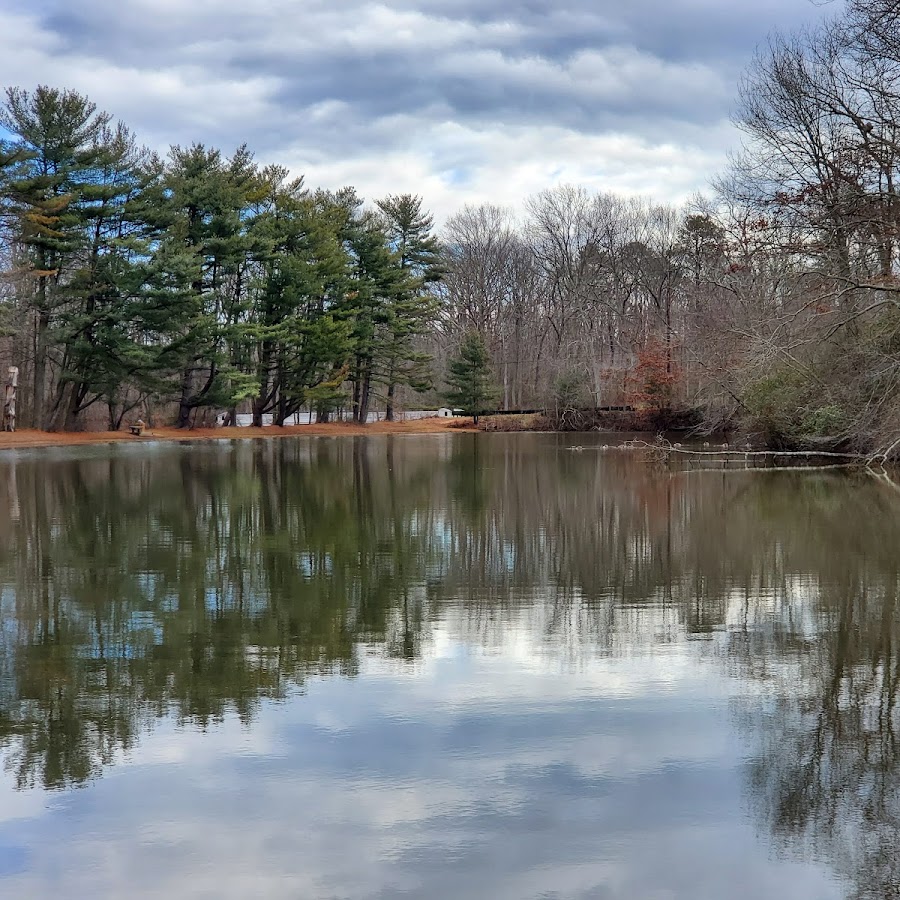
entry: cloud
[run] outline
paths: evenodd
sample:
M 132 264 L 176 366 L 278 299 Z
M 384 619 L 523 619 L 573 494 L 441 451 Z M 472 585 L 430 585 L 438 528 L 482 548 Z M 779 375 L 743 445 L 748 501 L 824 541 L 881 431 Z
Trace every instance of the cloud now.
M 823 11 L 805 0 L 732 0 L 635 0 L 629 3 L 570 0 L 562 5 L 545 0 L 386 0 L 382 3 L 268 0 L 255 3 L 169 0 L 86 0 L 77 4 L 15 0 L 0 12 L 0 83 L 25 86 L 47 83 L 79 89 L 132 126 L 142 139 L 158 149 L 199 140 L 228 150 L 246 141 L 263 161 L 284 162 L 302 169 L 309 182 L 335 187 L 350 180 L 365 197 L 412 189 L 443 217 L 464 202 L 521 202 L 522 196 L 566 178 L 613 190 L 638 191 L 677 201 L 706 184 L 737 139 L 727 120 L 739 72 L 772 27 L 792 27 L 821 18 Z
M 503 630 L 503 652 L 482 645 L 460 612 L 440 626 L 432 653 L 414 669 L 374 654 L 363 659 L 358 679 L 312 678 L 305 695 L 265 704 L 249 730 L 232 717 L 205 731 L 163 720 L 97 782 L 0 819 L 0 889 L 11 896 L 422 897 L 563 898 L 715 897 L 839 897 L 843 893 L 822 866 L 775 858 L 742 811 L 742 757 L 736 755 L 726 707 L 735 682 L 721 681 L 722 697 L 712 696 L 697 645 L 683 642 L 650 655 L 611 657 L 588 653 L 575 669 L 551 652 L 538 653 L 512 621 Z M 0 781 L 0 798 L 6 801 L 10 789 Z

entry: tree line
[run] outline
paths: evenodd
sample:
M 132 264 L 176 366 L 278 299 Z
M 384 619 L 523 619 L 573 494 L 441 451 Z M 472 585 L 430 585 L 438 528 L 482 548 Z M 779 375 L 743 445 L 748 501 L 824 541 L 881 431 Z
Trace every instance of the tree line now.
M 900 305 L 898 274 L 900 126 L 900 24 L 892 1 L 858 2 L 816 29 L 774 37 L 758 53 L 742 79 L 734 115 L 744 141 L 709 194 L 680 207 L 564 185 L 528 199 L 523 217 L 493 205 L 468 207 L 449 219 L 444 235 L 446 273 L 441 286 L 447 323 L 457 330 L 461 323 L 486 335 L 506 406 L 594 407 L 622 403 L 653 411 L 682 407 L 708 430 L 739 425 L 770 445 L 855 445 L 857 449 L 890 446 L 900 435 Z
M 117 429 L 131 410 L 169 402 L 177 425 L 188 426 L 200 411 L 249 407 L 256 425 L 269 413 L 279 425 L 304 405 L 326 418 L 339 405 L 350 403 L 355 420 L 365 422 L 374 397 L 383 400 L 390 418 L 394 393 L 401 384 L 424 390 L 430 383 L 428 360 L 415 344 L 435 311 L 431 285 L 438 276 L 439 253 L 430 217 L 417 196 L 391 194 L 367 209 L 352 188 L 313 191 L 279 165 L 259 166 L 246 146 L 229 155 L 200 144 L 173 147 L 164 159 L 140 146 L 131 131 L 77 92 L 40 86 L 34 91 L 9 88 L 0 121 L 11 136 L 0 145 L 0 218 L 4 292 L 0 306 L 9 360 L 20 368 L 25 422 L 39 428 L 74 429 L 90 406 L 105 407 L 110 428 Z
M 439 234 L 417 195 L 388 196 L 368 208 L 354 190 L 313 190 L 278 166 L 260 167 L 243 146 L 230 156 L 198 144 L 159 157 L 140 147 L 132 134 L 77 93 L 46 88 L 7 91 L 0 175 L 4 354 L 21 367 L 26 419 L 38 427 L 76 428 L 84 409 L 99 403 L 114 428 L 131 409 L 165 402 L 179 426 L 208 409 L 252 411 L 255 424 L 268 414 L 279 424 L 303 407 L 323 418 L 346 406 L 361 423 L 376 405 L 389 419 L 404 402 L 437 404 L 444 374 L 450 372 L 451 397 L 478 396 L 481 407 L 574 409 L 623 405 L 654 414 L 678 413 L 706 430 L 741 426 L 769 445 L 890 447 L 900 432 L 900 329 L 897 178 L 900 173 L 900 31 L 889 0 L 853 0 L 839 16 L 803 33 L 775 36 L 759 53 L 742 80 L 734 117 L 745 139 L 709 195 L 682 207 L 562 185 L 528 198 L 520 215 L 495 205 L 468 206 L 450 217 Z M 480 361 L 484 342 L 493 385 Z

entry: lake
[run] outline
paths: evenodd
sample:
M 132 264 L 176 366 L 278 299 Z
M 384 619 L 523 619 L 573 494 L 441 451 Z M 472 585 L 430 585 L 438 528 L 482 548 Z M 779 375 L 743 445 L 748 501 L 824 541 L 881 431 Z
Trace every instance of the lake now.
M 533 898 L 882 898 L 900 894 L 900 712 L 900 495 L 870 476 L 839 471 L 742 471 L 742 462 L 715 471 L 603 448 L 600 436 L 445 434 L 98 446 L 0 453 L 0 897 Z

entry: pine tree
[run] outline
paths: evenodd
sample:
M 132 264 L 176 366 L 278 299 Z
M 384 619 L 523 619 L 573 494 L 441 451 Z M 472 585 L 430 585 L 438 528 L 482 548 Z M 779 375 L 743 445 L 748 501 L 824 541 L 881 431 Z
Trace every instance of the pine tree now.
M 1 151 L 15 154 L 16 161 L 4 179 L 2 203 L 12 218 L 12 243 L 16 246 L 29 291 L 21 301 L 33 314 L 35 323 L 33 385 L 30 417 L 34 426 L 42 429 L 48 423 L 46 395 L 53 373 L 49 368 L 53 334 L 61 310 L 74 301 L 70 287 L 72 272 L 83 260 L 89 239 L 85 213 L 91 202 L 85 193 L 95 179 L 100 153 L 100 135 L 110 122 L 110 115 L 96 110 L 96 105 L 77 92 L 40 86 L 32 93 L 17 87 L 6 90 L 6 104 L 0 111 L 0 123 L 14 138 Z
M 446 401 L 454 408 L 466 415 L 472 415 L 476 424 L 480 415 L 488 409 L 496 402 L 498 395 L 491 373 L 489 356 L 482 336 L 476 332 L 470 332 L 463 338 L 457 357 L 450 361 L 447 382 L 449 389 L 445 394 Z
M 431 357 L 417 348 L 417 342 L 428 330 L 439 307 L 431 287 L 441 278 L 440 245 L 432 233 L 433 217 L 422 209 L 422 198 L 409 194 L 387 196 L 377 202 L 384 230 L 404 278 L 395 295 L 389 299 L 381 343 L 382 379 L 386 387 L 386 420 L 393 421 L 395 393 L 397 385 L 407 385 L 419 392 L 431 387 Z
M 354 420 L 361 424 L 366 423 L 374 388 L 383 380 L 384 365 L 383 341 L 390 318 L 391 302 L 407 288 L 407 277 L 398 264 L 398 260 L 391 248 L 380 217 L 360 210 L 361 202 L 352 190 L 340 194 L 348 209 L 345 243 L 352 260 L 351 273 L 344 311 L 352 323 L 354 357 L 349 376 L 353 391 L 352 400 Z
M 145 287 L 146 262 L 159 233 L 141 215 L 145 192 L 159 177 L 159 161 L 137 143 L 130 131 L 122 124 L 104 127 L 96 138 L 96 161 L 93 179 L 82 189 L 82 214 L 87 235 L 81 260 L 73 271 L 69 288 L 70 301 L 60 312 L 54 338 L 61 348 L 61 373 L 50 417 L 50 428 L 76 429 L 79 414 L 98 401 L 106 401 L 111 429 L 116 430 L 126 412 L 138 404 L 145 389 L 155 385 L 155 371 L 165 318 L 156 315 Z
M 287 170 L 272 166 L 262 172 L 270 187 L 265 209 L 252 229 L 263 248 L 259 253 L 262 262 L 254 314 L 259 392 L 253 404 L 254 425 L 261 425 L 263 415 L 272 411 L 275 423 L 281 425 L 304 405 L 313 405 L 320 413 L 335 407 L 343 396 L 341 388 L 351 350 L 350 323 L 334 313 L 344 300 L 349 274 L 349 258 L 341 244 L 342 210 L 334 209 L 324 194 L 311 195 L 302 187 L 302 179 L 289 179 Z
M 247 149 L 241 146 L 228 160 L 218 150 L 197 143 L 188 148 L 172 147 L 165 177 L 165 215 L 169 217 L 165 237 L 157 251 L 162 259 L 179 260 L 183 283 L 172 293 L 171 313 L 172 327 L 177 330 L 169 346 L 168 359 L 179 371 L 177 427 L 187 427 L 194 410 L 201 407 L 233 407 L 237 402 L 258 393 L 255 373 L 241 372 L 234 363 L 235 349 L 245 341 L 244 288 L 247 272 L 249 245 L 245 217 L 260 186 L 257 170 Z

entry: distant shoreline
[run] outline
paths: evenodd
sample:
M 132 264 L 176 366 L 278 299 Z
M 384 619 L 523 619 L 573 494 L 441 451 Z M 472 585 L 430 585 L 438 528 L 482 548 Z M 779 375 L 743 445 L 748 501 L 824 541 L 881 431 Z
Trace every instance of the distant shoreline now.
M 147 428 L 140 437 L 131 435 L 128 430 L 89 432 L 48 432 L 31 429 L 22 429 L 15 432 L 0 432 L 0 450 L 119 443 L 140 443 L 150 441 L 231 440 L 277 439 L 287 437 L 310 436 L 351 437 L 375 435 L 473 432 L 481 430 L 473 426 L 470 419 L 434 417 L 407 421 L 387 422 L 373 422 L 363 425 L 346 422 L 287 426 L 198 428 L 192 429 L 179 429 L 172 427 Z

